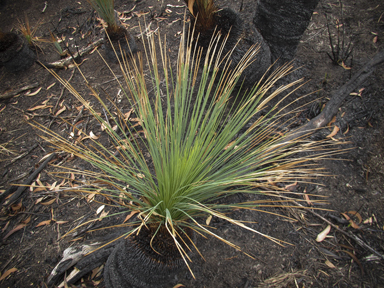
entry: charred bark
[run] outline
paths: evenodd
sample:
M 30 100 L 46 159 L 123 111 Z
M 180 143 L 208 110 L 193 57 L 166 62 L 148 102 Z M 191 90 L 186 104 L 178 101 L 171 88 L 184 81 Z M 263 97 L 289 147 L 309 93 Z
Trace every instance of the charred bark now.
M 295 54 L 298 44 L 310 21 L 313 12 L 320 0 L 297 0 L 293 1 L 289 0 L 259 0 L 253 22 L 256 27 L 269 47 L 272 55 L 271 63 L 278 59 L 281 64 L 292 60 Z

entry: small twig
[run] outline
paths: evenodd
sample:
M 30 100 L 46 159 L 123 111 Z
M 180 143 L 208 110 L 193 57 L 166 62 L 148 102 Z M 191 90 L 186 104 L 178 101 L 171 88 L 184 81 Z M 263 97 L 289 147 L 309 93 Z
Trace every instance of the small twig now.
M 29 150 L 18 156 L 11 160 L 11 162 L 6 165 L 5 166 L 4 168 L 8 167 L 10 165 L 20 159 L 26 156 L 34 150 L 38 145 L 36 142 Z
M 92 43 L 88 46 L 75 53 L 73 56 L 70 56 L 66 58 L 55 62 L 49 63 L 46 66 L 49 68 L 67 68 L 72 62 L 74 60 L 79 57 L 80 57 L 89 52 L 93 49 L 101 44 L 104 40 L 104 38 L 102 38 Z
M 85 106 L 83 105 L 80 111 L 76 117 L 72 122 L 72 126 L 74 126 L 79 120 L 82 116 Z
M 28 85 L 25 86 L 18 89 L 12 90 L 3 94 L 0 95 L 0 100 L 4 100 L 12 97 L 27 90 L 29 90 L 37 87 L 40 84 L 38 82 Z
M 27 188 L 27 186 L 31 184 L 32 182 L 37 176 L 45 167 L 56 155 L 56 153 L 52 153 L 33 173 L 28 177 L 26 181 L 24 181 L 23 186 L 18 187 L 18 188 L 14 194 L 2 205 L 4 206 L 8 206 L 12 204 L 18 200 L 18 199 Z M 0 195 L 2 197 L 5 192 L 4 193 Z

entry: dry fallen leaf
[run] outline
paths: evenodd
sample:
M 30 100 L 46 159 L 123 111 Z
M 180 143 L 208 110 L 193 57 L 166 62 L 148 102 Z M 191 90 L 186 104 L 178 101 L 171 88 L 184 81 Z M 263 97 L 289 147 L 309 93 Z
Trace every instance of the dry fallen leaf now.
M 360 224 L 362 222 L 362 218 L 360 214 L 356 211 L 347 211 L 349 212 L 344 212 L 352 216 L 356 216 L 358 219 L 359 220 L 358 224 Z
M 349 70 L 352 68 L 347 66 L 346 66 L 344 62 L 342 62 L 341 65 L 345 70 Z
M 332 137 L 336 135 L 340 129 L 339 127 L 335 125 L 333 130 L 330 134 L 325 137 L 328 138 Z
M 90 138 L 96 140 L 101 136 L 97 136 L 91 131 L 89 135 Z
M 12 273 L 18 271 L 18 269 L 16 268 L 12 268 L 4 272 L 4 274 L 0 277 L 0 281 L 4 280 L 4 279 L 10 275 Z
M 138 213 L 140 211 L 133 211 L 128 215 L 127 216 L 123 222 L 124 223 L 130 219 L 133 215 Z
M 30 93 L 30 92 L 25 93 L 24 95 L 27 96 L 33 96 L 39 93 L 42 88 L 41 86 L 40 88 L 39 88 L 34 92 Z
M 285 186 L 284 188 L 289 191 L 293 192 L 295 189 L 298 183 L 297 184 L 297 180 L 296 182 Z
M 345 218 L 345 219 L 349 221 L 352 228 L 356 229 L 360 229 L 360 227 L 346 214 L 349 214 L 355 216 L 359 219 L 359 225 L 362 221 L 362 218 L 359 213 L 358 213 L 355 211 L 347 211 L 349 212 L 341 213 Z
M 173 287 L 174 288 L 186 287 L 182 284 L 178 284 Z
M 329 268 L 331 268 L 335 269 L 337 267 L 335 265 L 328 260 L 326 260 L 325 263 Z
M 25 227 L 26 227 L 27 224 L 20 224 L 18 225 L 13 229 L 9 232 L 7 234 L 3 239 L 4 242 L 9 236 L 10 236 L 17 231 Z
M 329 224 L 322 232 L 317 235 L 316 241 L 318 242 L 322 242 L 326 237 L 330 231 L 331 230 L 331 226 Z
M 49 225 L 51 222 L 51 220 L 46 220 L 44 221 L 43 221 L 36 225 L 35 228 L 38 227 L 46 225 Z
M 31 218 L 31 216 L 29 216 L 29 217 L 21 222 L 23 224 L 28 224 L 30 222 Z
M 1 233 L 5 233 L 3 232 L 8 228 L 10 221 L 8 221 L 1 231 Z
M 55 202 L 56 199 L 54 199 L 56 198 L 52 199 L 46 202 L 42 202 L 39 204 L 47 206 L 50 205 Z
M 56 221 L 57 224 L 64 224 L 70 222 L 68 221 Z
M 327 126 L 331 126 L 336 120 L 336 116 L 334 116 L 331 121 L 327 124 Z
M 50 105 L 42 104 L 44 105 L 40 105 L 27 109 L 27 111 L 32 111 L 40 109 L 45 109 L 53 107 L 54 106 Z
M 109 212 L 103 211 L 102 211 L 99 217 L 100 220 L 105 217 L 109 214 Z
M 56 112 L 55 116 L 58 116 L 59 115 L 66 110 L 66 106 L 64 106 Z
M 212 215 L 208 216 L 208 218 L 206 220 L 206 225 L 210 226 L 209 225 L 212 219 Z
M 132 109 L 128 111 L 128 112 L 123 114 L 124 116 L 124 120 L 127 121 L 128 121 L 129 118 L 132 112 L 134 111 L 133 108 Z
M 99 212 L 103 212 L 102 211 L 105 207 L 105 205 L 101 205 L 97 210 L 96 213 L 97 215 L 101 213 Z
M 53 83 L 46 88 L 46 90 L 48 90 L 53 87 L 56 83 L 55 81 L 54 83 Z

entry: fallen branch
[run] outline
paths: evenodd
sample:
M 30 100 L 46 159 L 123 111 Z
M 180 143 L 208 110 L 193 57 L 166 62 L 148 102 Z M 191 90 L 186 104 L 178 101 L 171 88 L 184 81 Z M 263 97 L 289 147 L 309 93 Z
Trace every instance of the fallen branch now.
M 302 126 L 298 129 L 294 131 L 283 140 L 285 142 L 293 140 L 305 135 L 319 128 L 326 126 L 337 113 L 339 108 L 352 91 L 359 87 L 368 77 L 372 74 L 376 67 L 384 62 L 384 50 L 375 55 L 373 59 L 372 59 L 355 74 L 353 76 L 349 81 L 340 88 L 332 93 L 331 92 L 330 100 L 320 114 L 314 118 L 306 124 Z
M 45 66 L 48 68 L 56 68 L 60 69 L 67 68 L 73 61 L 79 57 L 80 57 L 89 52 L 93 49 L 101 44 L 104 40 L 104 38 L 101 38 L 87 46 L 88 47 L 83 48 L 79 51 L 74 54 L 73 57 L 71 56 L 61 60 L 46 64 L 43 64 L 43 66 Z
M 33 173 L 28 177 L 22 185 L 16 191 L 3 205 L 4 206 L 8 206 L 12 204 L 18 200 L 18 199 L 22 194 L 28 187 L 32 182 L 45 167 L 56 155 L 56 153 L 52 153 Z
M 10 98 L 19 94 L 27 90 L 29 90 L 37 87 L 40 84 L 37 82 L 29 85 L 27 85 L 18 89 L 12 90 L 3 94 L 0 95 L 0 100 L 4 100 Z

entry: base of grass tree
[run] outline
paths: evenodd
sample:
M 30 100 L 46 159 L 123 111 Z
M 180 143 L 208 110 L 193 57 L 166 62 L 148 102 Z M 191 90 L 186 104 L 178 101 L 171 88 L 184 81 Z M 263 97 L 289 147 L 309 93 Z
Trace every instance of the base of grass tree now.
M 151 242 L 152 237 L 157 229 L 145 228 L 144 226 L 138 235 L 133 235 L 122 241 L 113 251 L 106 262 L 104 270 L 104 282 L 106 288 L 161 288 L 172 287 L 177 284 L 177 273 L 186 268 L 183 260 L 175 245 L 174 241 L 165 228 L 159 230 Z M 189 240 L 183 239 L 187 243 Z
M 200 24 L 197 17 L 197 21 L 192 20 L 191 29 L 195 29 L 195 36 L 199 35 L 198 41 L 198 45 L 205 48 L 208 48 L 210 41 L 211 43 L 212 35 L 216 32 L 220 32 L 222 36 L 222 40 L 229 32 L 229 36 L 225 47 L 225 51 L 231 50 L 237 42 L 241 35 L 243 30 L 243 22 L 238 14 L 231 9 L 225 8 L 214 13 L 214 19 L 212 27 L 208 28 Z
M 36 59 L 36 54 L 32 51 L 27 43 L 20 37 L 16 34 L 11 32 L 2 34 L 0 40 L 0 65 L 5 66 L 6 69 L 11 72 L 16 72 L 28 69 L 31 65 L 32 66 Z
M 122 55 L 128 56 L 136 53 L 138 49 L 134 38 L 130 34 L 124 27 L 118 26 L 118 29 L 114 31 L 107 31 L 109 38 L 105 35 L 105 41 L 106 55 L 109 60 L 116 63 L 118 62 L 118 58 L 121 62 L 123 59 Z
M 218 10 L 214 15 L 214 25 L 209 29 L 204 29 L 197 19 L 196 24 L 193 19 L 190 28 L 195 30 L 195 39 L 199 34 L 198 45 L 206 49 L 208 48 L 216 26 L 216 32 L 220 32 L 222 36 L 222 40 L 229 32 L 229 34 L 224 51 L 224 55 L 234 48 L 234 49 L 231 55 L 231 70 L 234 70 L 236 66 L 242 58 L 252 46 L 259 45 L 259 51 L 253 62 L 242 73 L 240 81 L 238 81 L 238 85 L 252 86 L 260 80 L 272 63 L 271 60 L 271 52 L 269 47 L 255 27 L 255 26 L 249 23 L 244 23 L 238 14 L 229 8 Z

